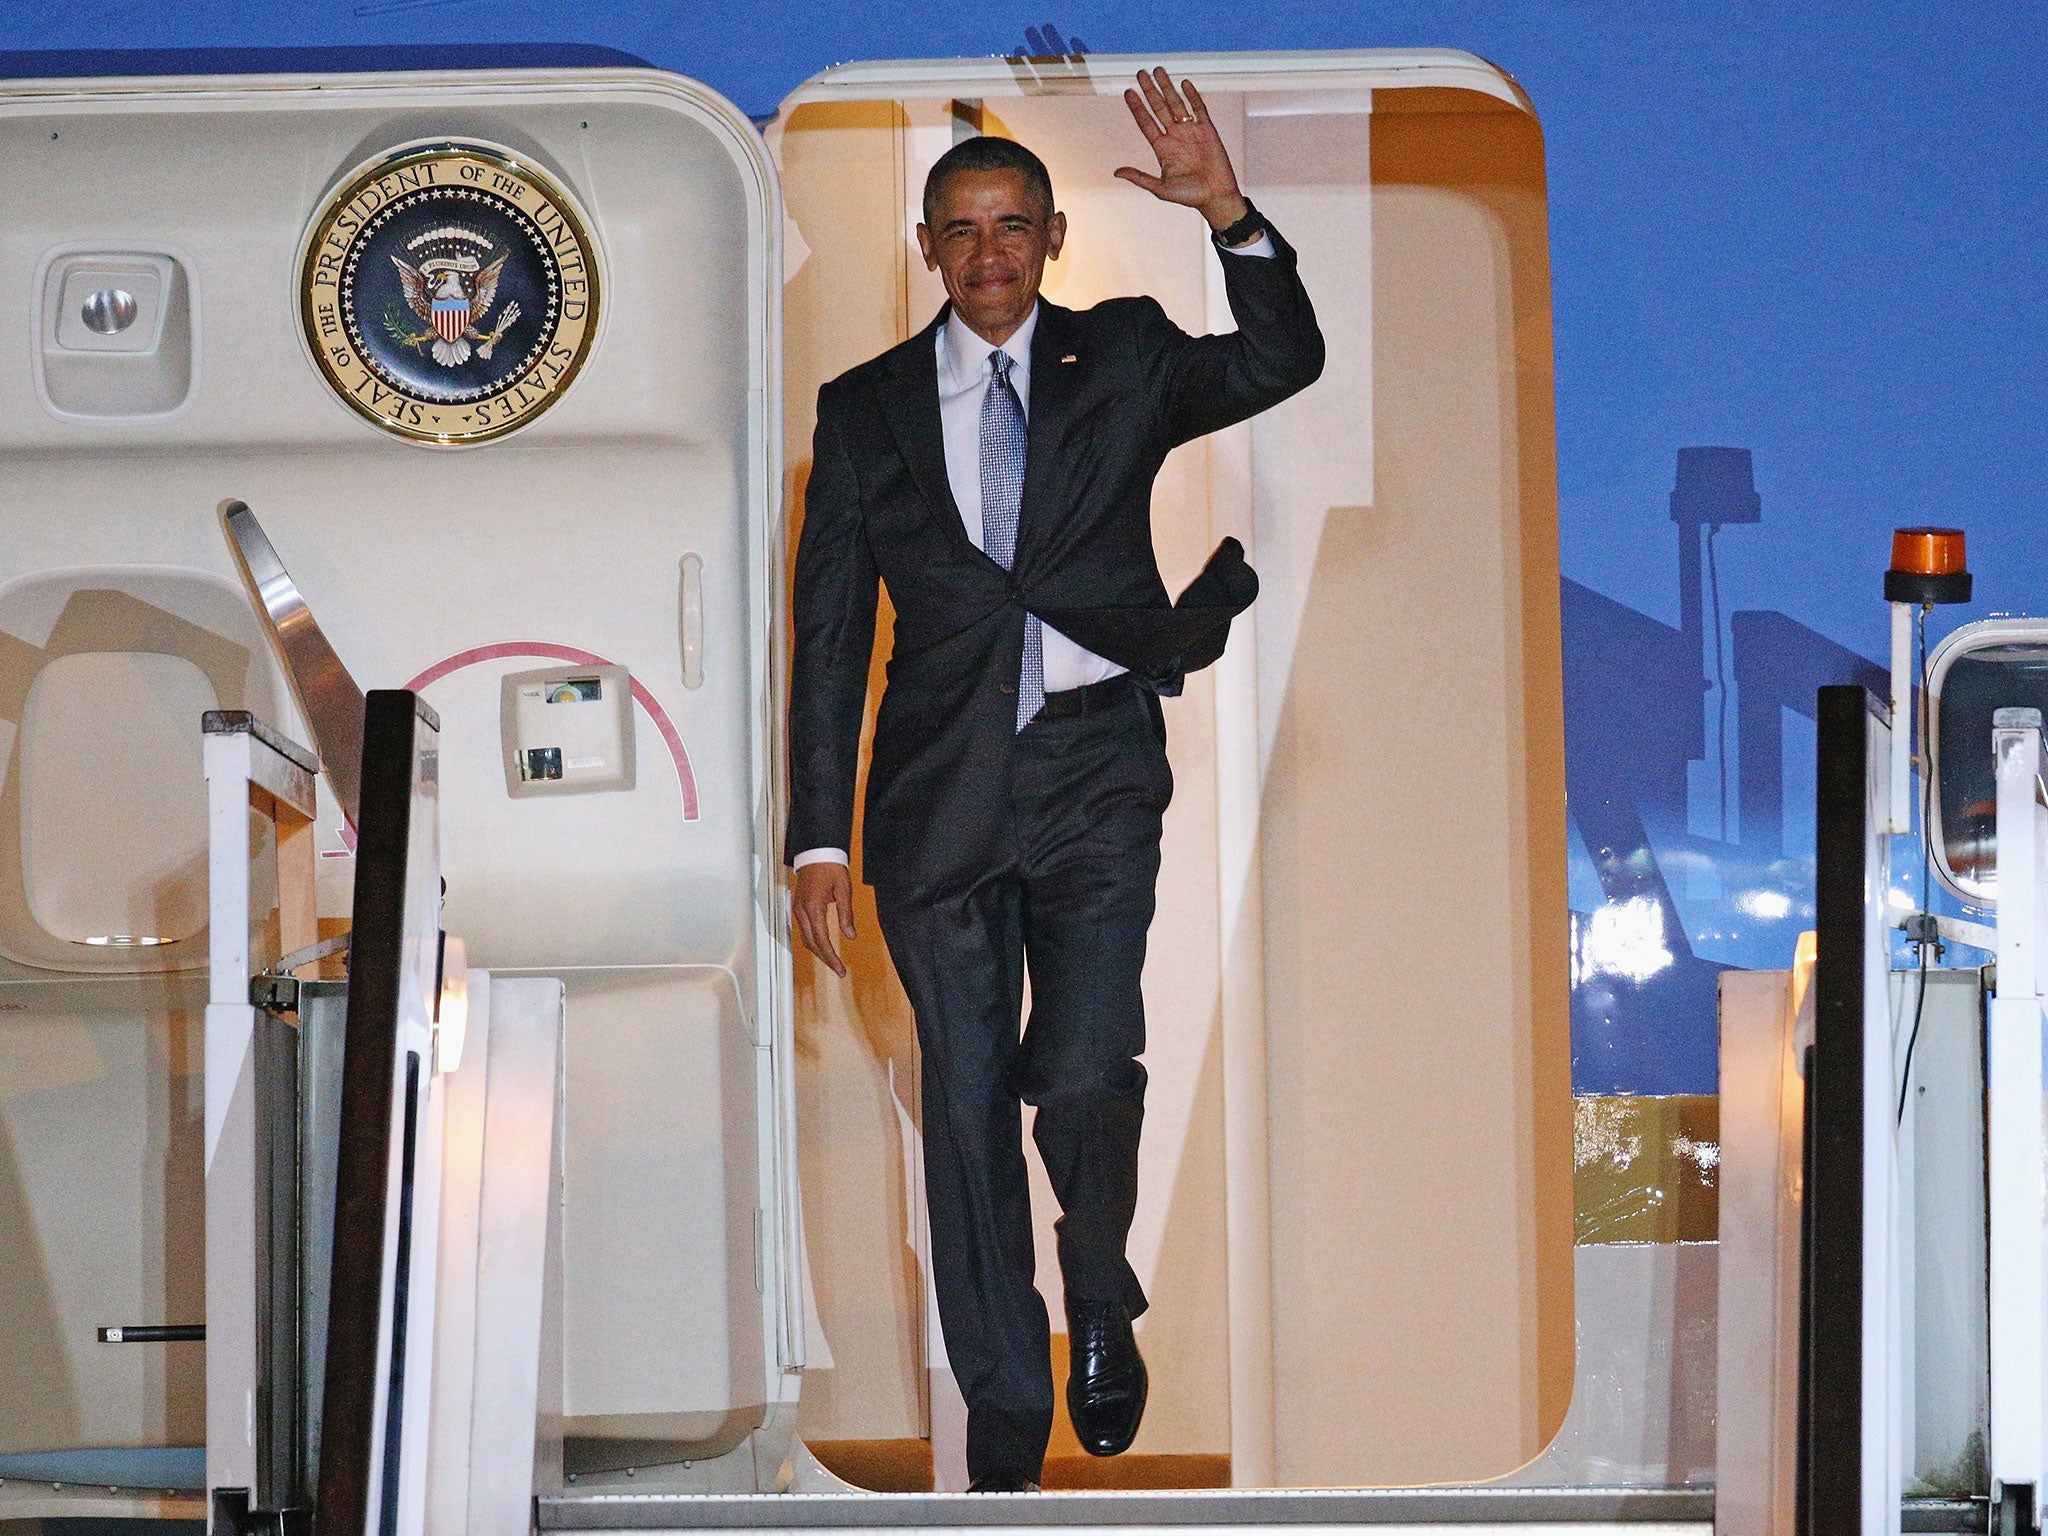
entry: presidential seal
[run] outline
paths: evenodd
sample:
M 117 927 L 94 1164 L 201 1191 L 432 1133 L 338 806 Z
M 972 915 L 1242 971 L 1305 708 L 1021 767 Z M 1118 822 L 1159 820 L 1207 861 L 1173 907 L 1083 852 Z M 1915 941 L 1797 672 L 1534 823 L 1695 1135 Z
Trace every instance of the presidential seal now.
M 396 435 L 437 444 L 474 443 L 501 436 L 536 418 L 570 385 L 594 340 L 599 299 L 595 249 L 572 204 L 545 176 L 503 151 L 472 144 L 449 144 L 405 150 L 365 167 L 342 184 L 315 219 L 300 267 L 300 303 L 305 334 L 322 375 L 349 406 Z

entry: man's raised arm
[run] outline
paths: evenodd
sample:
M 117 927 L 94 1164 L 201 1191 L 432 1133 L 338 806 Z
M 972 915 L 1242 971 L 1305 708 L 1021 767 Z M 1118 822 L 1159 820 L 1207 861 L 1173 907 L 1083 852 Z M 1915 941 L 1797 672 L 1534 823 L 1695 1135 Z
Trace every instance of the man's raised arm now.
M 1125 101 L 1160 165 L 1156 174 L 1125 166 L 1114 174 L 1161 199 L 1199 210 L 1222 250 L 1226 290 L 1239 330 L 1227 336 L 1188 337 L 1157 311 L 1158 366 L 1164 374 L 1168 437 L 1176 443 L 1216 430 L 1269 408 L 1316 380 L 1324 364 L 1324 342 L 1298 275 L 1294 249 L 1258 215 L 1239 188 L 1229 156 L 1198 89 L 1188 80 L 1177 90 L 1163 68 L 1138 75 L 1139 89 L 1126 89 Z

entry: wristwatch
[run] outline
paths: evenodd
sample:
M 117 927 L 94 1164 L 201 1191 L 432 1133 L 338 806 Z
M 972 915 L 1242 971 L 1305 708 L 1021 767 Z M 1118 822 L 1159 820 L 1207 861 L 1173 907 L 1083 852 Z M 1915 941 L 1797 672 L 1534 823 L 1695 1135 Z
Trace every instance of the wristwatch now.
M 1249 198 L 1245 198 L 1246 212 L 1239 220 L 1222 230 L 1213 232 L 1212 238 L 1219 247 L 1227 249 L 1248 244 L 1259 234 L 1269 232 L 1269 225 Z

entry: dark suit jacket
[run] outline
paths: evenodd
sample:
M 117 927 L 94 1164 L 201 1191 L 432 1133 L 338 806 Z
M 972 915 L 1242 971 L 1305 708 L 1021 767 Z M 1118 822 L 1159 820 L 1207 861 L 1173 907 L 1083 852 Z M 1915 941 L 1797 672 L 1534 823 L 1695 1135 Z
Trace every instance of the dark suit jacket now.
M 949 488 L 937 389 L 935 330 L 945 319 L 822 387 L 796 570 L 789 734 L 791 793 L 786 856 L 819 846 L 850 847 L 859 743 L 880 580 L 886 581 L 896 614 L 887 684 L 877 720 L 867 789 L 863 873 L 869 883 L 905 892 L 942 887 L 995 863 L 1008 782 L 1025 613 L 1031 612 L 1165 692 L 1177 687 L 1179 666 L 1211 659 L 1222 643 L 1190 643 L 1186 613 L 1177 618 L 1157 570 L 1151 539 L 1151 488 L 1162 461 L 1175 446 L 1268 409 L 1318 378 L 1325 349 L 1291 249 L 1276 233 L 1273 258 L 1222 257 L 1235 334 L 1189 337 L 1149 297 L 1112 300 L 1080 313 L 1042 302 L 1032 348 L 1027 457 L 1015 565 L 1007 572 L 970 542 Z M 1244 597 L 1249 570 L 1225 551 L 1205 590 Z

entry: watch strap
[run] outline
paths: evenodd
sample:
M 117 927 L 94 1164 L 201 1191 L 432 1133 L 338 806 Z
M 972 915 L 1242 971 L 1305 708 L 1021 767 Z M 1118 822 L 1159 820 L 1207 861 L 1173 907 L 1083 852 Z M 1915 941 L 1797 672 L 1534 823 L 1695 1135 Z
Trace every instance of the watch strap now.
M 1213 232 L 1212 238 L 1219 247 L 1228 248 L 1248 244 L 1257 234 L 1270 232 L 1267 222 L 1250 199 L 1246 198 L 1246 212 L 1239 220 L 1222 230 Z

